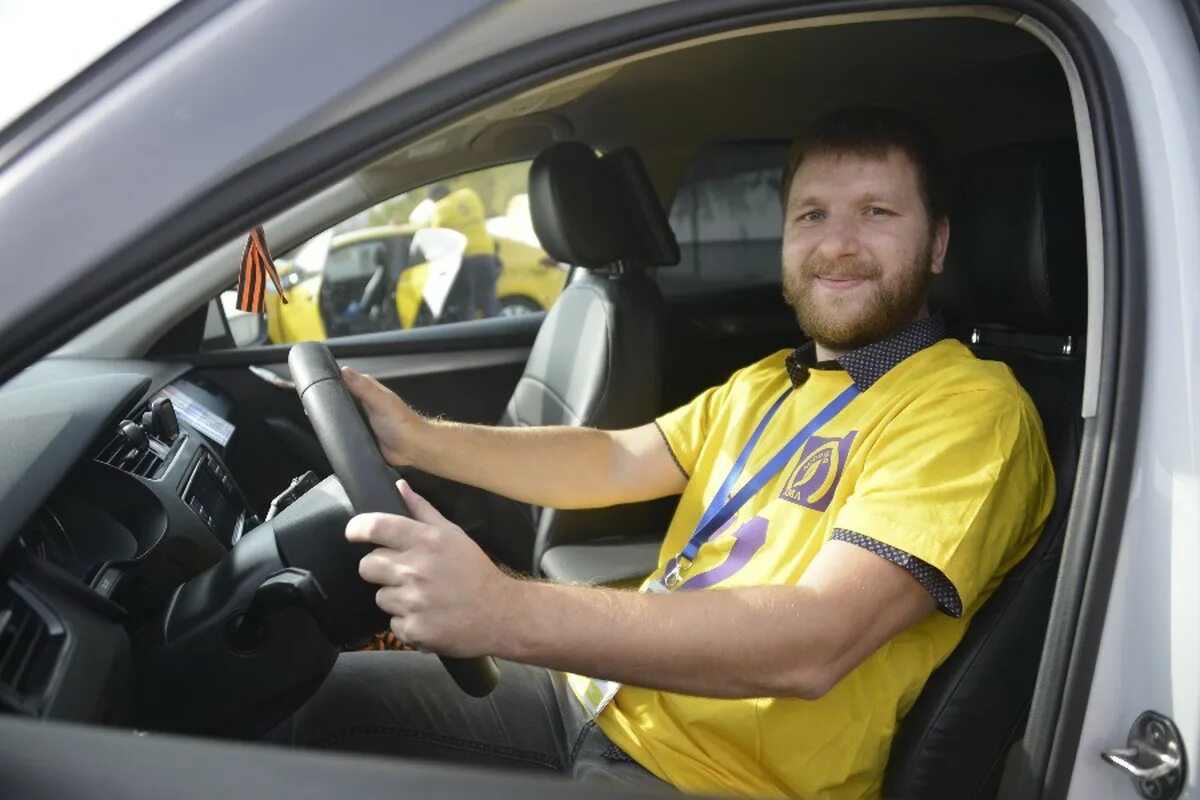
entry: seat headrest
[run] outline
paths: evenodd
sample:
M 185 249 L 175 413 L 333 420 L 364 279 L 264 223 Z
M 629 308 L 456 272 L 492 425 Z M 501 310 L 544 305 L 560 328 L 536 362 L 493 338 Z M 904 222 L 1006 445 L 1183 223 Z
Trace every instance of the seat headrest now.
M 1086 248 L 1078 151 L 1070 141 L 1005 146 L 970 156 L 960 163 L 957 211 L 951 215 L 950 247 L 937 295 L 948 318 L 957 326 L 995 325 L 1031 333 L 1080 334 L 1086 323 Z
M 529 201 L 534 230 L 543 248 L 555 260 L 591 269 L 608 268 L 619 264 L 626 269 L 672 265 L 680 260 L 679 248 L 666 216 L 640 159 L 633 150 L 623 149 L 601 156 L 582 143 L 569 142 L 552 145 L 534 160 L 529 176 Z

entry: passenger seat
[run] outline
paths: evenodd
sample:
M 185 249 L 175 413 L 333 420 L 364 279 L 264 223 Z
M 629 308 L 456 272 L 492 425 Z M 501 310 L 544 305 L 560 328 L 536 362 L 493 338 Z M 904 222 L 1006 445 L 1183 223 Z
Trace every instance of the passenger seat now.
M 661 410 L 663 298 L 647 268 L 677 264 L 679 248 L 639 156 L 628 148 L 600 156 L 583 143 L 558 143 L 540 154 L 530 168 L 529 193 L 532 219 L 540 244 L 554 260 L 579 268 L 540 327 L 525 369 L 506 408 L 501 424 L 521 426 L 568 425 L 612 429 L 635 427 L 650 422 Z M 507 564 L 562 581 L 609 582 L 615 567 L 594 553 L 594 541 L 618 533 L 660 543 L 673 500 L 596 510 L 564 510 L 532 507 L 489 493 L 485 503 L 486 532 L 480 542 Z M 534 542 L 532 554 L 514 550 Z M 588 541 L 581 553 L 572 545 Z

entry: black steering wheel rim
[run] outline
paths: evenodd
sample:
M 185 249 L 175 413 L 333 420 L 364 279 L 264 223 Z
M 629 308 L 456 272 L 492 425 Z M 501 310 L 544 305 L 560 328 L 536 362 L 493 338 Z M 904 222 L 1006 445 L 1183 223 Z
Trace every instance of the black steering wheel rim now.
M 318 342 L 305 342 L 292 346 L 288 359 L 291 376 L 305 411 L 336 475 L 357 513 L 378 512 L 412 516 L 395 485 L 395 473 L 383 458 L 376 441 L 353 398 L 342 382 L 340 369 L 327 346 Z M 498 680 L 498 668 L 491 657 L 463 659 L 442 656 L 442 663 L 460 688 L 472 696 L 481 697 L 491 692 Z M 374 587 L 359 579 L 362 588 L 364 618 L 387 618 L 374 604 Z M 345 547 L 361 548 L 364 556 L 371 548 L 367 545 L 355 545 L 345 541 Z

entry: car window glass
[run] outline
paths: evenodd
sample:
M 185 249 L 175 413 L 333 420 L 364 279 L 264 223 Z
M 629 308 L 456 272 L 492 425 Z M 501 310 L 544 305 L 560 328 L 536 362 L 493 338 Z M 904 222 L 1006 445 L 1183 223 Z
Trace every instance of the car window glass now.
M 481 170 L 410 190 L 365 210 L 323 232 L 292 251 L 274 256 L 288 303 L 282 303 L 274 287 L 267 284 L 265 319 L 234 310 L 234 292 L 225 292 L 222 302 L 237 344 L 283 344 L 547 311 L 562 291 L 568 272 L 541 249 L 530 219 L 527 192 L 529 162 Z
M 727 288 L 779 284 L 782 217 L 780 198 L 780 180 L 787 151 L 786 143 L 726 143 L 709 149 L 691 162 L 685 170 L 668 218 L 680 246 L 681 258 L 679 265 L 658 270 L 659 283 L 665 295 L 712 292 Z

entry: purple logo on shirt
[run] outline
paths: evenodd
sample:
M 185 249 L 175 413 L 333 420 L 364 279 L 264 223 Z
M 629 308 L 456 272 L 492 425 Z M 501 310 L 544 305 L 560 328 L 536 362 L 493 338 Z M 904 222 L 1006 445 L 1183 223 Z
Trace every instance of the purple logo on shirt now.
M 842 438 L 810 437 L 803 448 L 798 465 L 791 474 L 781 494 L 781 498 L 822 513 L 827 509 L 842 474 L 850 448 L 857 431 L 852 431 Z

